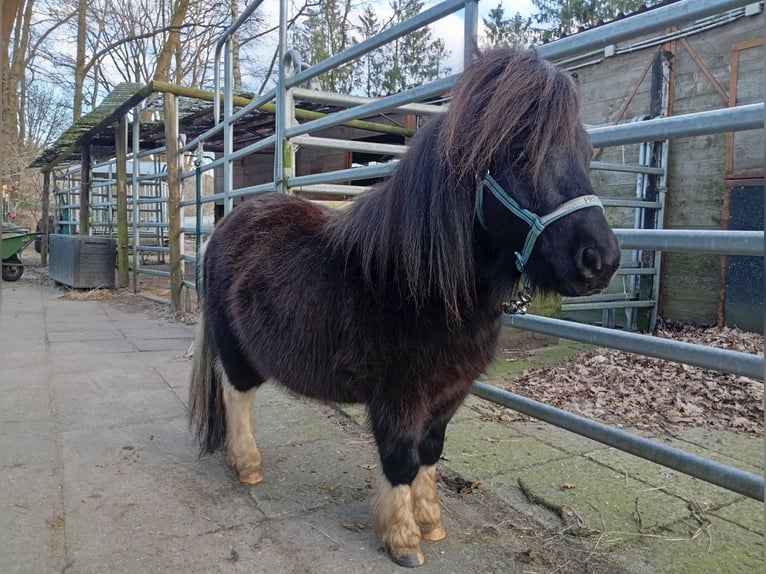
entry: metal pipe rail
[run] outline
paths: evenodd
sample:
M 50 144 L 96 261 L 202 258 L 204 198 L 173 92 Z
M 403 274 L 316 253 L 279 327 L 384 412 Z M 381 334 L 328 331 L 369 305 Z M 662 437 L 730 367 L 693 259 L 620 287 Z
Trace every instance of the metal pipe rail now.
M 296 87 L 292 91 L 294 98 L 300 101 L 332 105 L 343 107 L 352 107 L 368 103 L 378 98 L 373 98 L 328 92 Z M 447 106 L 428 104 L 410 103 L 412 104 L 406 104 L 394 109 L 393 111 L 423 115 L 437 115 L 446 111 Z
M 443 94 L 449 91 L 459 79 L 458 74 L 439 79 L 413 89 L 388 96 L 351 108 L 328 115 L 322 118 L 294 126 L 285 130 L 285 137 L 290 138 L 317 130 L 332 127 L 348 121 L 396 108 L 403 104 L 417 102 L 430 97 Z
M 328 184 L 318 184 L 314 185 L 308 185 L 295 187 L 291 188 L 293 192 L 300 193 L 317 193 L 339 195 L 358 195 L 370 189 L 368 186 Z
M 620 164 L 598 161 L 592 161 L 590 164 L 590 170 L 602 171 L 623 172 L 629 173 L 662 175 L 665 171 L 664 169 L 638 165 Z M 589 128 L 590 131 L 597 128 Z
M 599 422 L 582 417 L 484 383 L 475 381 L 472 388 L 472 394 L 588 438 L 725 488 L 757 500 L 764 501 L 764 480 L 761 476 L 686 452 Z
M 507 315 L 503 315 L 503 324 L 545 334 L 667 360 L 749 377 L 762 380 L 764 375 L 764 360 L 762 356 L 699 345 L 589 325 L 570 322 L 533 315 Z
M 400 156 L 405 154 L 409 147 L 405 145 L 379 143 L 362 141 L 353 141 L 345 139 L 326 138 L 307 135 L 293 137 L 291 143 L 297 144 L 304 147 L 310 147 L 328 149 L 335 149 L 349 151 L 388 154 Z
M 646 120 L 639 123 L 627 123 L 588 129 L 591 143 L 594 147 L 603 147 L 670 139 L 676 137 L 686 137 L 764 128 L 764 103 L 756 103 L 728 108 Z
M 764 256 L 764 231 L 702 230 L 672 230 L 666 229 L 646 230 L 626 229 L 614 229 L 622 249 L 634 249 L 658 251 L 691 251 L 707 253 L 737 255 Z
M 287 184 L 290 188 L 316 184 L 331 183 L 342 181 L 349 181 L 387 177 L 394 168 L 397 163 L 391 162 L 385 164 L 370 166 L 351 168 L 329 172 L 306 175 L 294 177 L 287 180 Z
M 664 30 L 669 27 L 702 18 L 750 4 L 753 0 L 683 0 L 668 5 L 659 7 L 647 12 L 616 21 L 560 39 L 538 47 L 538 52 L 547 59 L 554 60 L 560 59 L 596 49 L 602 49 L 609 45 L 638 36 Z

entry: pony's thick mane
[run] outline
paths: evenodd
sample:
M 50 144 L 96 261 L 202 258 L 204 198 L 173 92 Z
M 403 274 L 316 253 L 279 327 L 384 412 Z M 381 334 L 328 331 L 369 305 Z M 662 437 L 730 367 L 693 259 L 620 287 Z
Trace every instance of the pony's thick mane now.
M 407 299 L 420 303 L 431 296 L 440 298 L 452 319 L 460 320 L 460 310 L 473 307 L 475 279 L 473 232 L 475 184 L 486 172 L 495 157 L 517 140 L 523 146 L 530 175 L 536 178 L 549 147 L 559 144 L 574 145 L 578 113 L 577 91 L 573 79 L 543 59 L 532 49 L 500 48 L 478 55 L 456 85 L 448 112 L 429 121 L 414 139 L 408 152 L 396 167 L 390 179 L 374 190 L 358 198 L 351 207 L 331 220 L 328 226 L 331 241 L 347 260 L 359 258 L 363 275 L 374 292 L 381 296 L 386 289 L 395 288 Z

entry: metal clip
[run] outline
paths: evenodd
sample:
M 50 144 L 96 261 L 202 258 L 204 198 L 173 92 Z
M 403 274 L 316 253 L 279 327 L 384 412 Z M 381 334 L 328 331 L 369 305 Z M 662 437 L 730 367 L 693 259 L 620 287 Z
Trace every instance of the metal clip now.
M 525 288 L 524 290 L 520 290 L 517 295 L 517 299 L 513 299 L 508 303 L 504 304 L 503 311 L 507 314 L 525 314 L 527 311 L 532 299 L 531 292 L 530 290 Z

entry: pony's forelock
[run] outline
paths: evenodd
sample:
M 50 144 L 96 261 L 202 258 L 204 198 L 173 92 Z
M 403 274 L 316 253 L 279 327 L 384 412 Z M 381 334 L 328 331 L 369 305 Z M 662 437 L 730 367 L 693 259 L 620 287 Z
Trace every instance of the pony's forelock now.
M 439 138 L 439 154 L 455 171 L 459 179 L 474 180 L 485 173 L 497 156 L 511 145 L 519 147 L 527 159 L 522 168 L 536 181 L 548 151 L 552 146 L 574 147 L 576 130 L 579 120 L 579 102 L 576 84 L 570 75 L 544 59 L 533 49 L 507 47 L 494 49 L 477 55 L 456 85 L 444 125 Z

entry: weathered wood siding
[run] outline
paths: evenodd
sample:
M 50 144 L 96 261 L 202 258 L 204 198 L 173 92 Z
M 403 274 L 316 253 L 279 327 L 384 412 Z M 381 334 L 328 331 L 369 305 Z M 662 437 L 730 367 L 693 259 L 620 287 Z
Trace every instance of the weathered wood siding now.
M 672 139 L 669 149 L 666 211 L 664 225 L 669 228 L 720 229 L 724 227 L 727 135 L 717 135 Z M 661 282 L 661 315 L 666 318 L 705 324 L 715 323 L 724 288 L 722 277 L 720 256 L 666 252 L 663 256 L 663 272 Z M 606 58 L 576 70 L 581 88 L 583 102 L 582 119 L 585 124 L 611 124 L 658 47 L 651 47 Z M 744 17 L 685 39 L 727 94 L 730 90 L 731 53 L 734 45 L 763 37 L 764 16 L 763 11 L 756 16 Z M 677 115 L 726 107 L 728 103 L 701 70 L 681 41 L 664 44 L 663 49 L 676 51 L 672 62 L 674 81 L 671 90 L 672 114 Z M 741 51 L 736 82 L 736 105 L 763 101 L 764 50 L 762 46 Z M 736 133 L 733 148 L 733 171 L 763 176 L 763 129 Z M 635 175 L 593 171 L 592 178 L 599 194 L 609 197 L 632 197 L 635 193 Z M 619 123 L 629 122 L 649 112 L 651 69 L 639 86 Z M 597 160 L 619 163 L 634 163 L 638 156 L 636 145 L 602 149 Z M 613 210 L 608 216 L 617 227 L 632 227 L 632 210 Z

